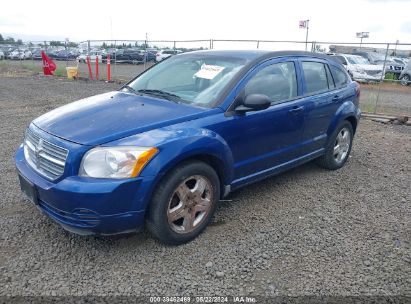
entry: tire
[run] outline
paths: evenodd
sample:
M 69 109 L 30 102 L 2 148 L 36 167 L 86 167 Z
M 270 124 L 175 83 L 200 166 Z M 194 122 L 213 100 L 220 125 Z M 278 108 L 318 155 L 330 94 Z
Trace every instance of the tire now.
M 345 120 L 339 124 L 334 132 L 331 137 L 326 147 L 325 154 L 316 160 L 317 164 L 322 167 L 331 170 L 335 170 L 340 168 L 344 166 L 348 159 L 351 151 L 353 138 L 353 129 L 351 123 Z
M 405 76 L 401 77 L 401 85 L 406 86 L 410 84 L 411 82 L 411 77 L 408 75 L 403 75 Z
M 161 180 L 154 192 L 149 206 L 147 211 L 146 222 L 146 227 L 152 235 L 163 243 L 173 245 L 179 245 L 190 241 L 199 235 L 211 221 L 220 197 L 220 185 L 219 178 L 215 171 L 208 165 L 202 162 L 196 161 L 190 161 L 182 164 L 174 169 Z

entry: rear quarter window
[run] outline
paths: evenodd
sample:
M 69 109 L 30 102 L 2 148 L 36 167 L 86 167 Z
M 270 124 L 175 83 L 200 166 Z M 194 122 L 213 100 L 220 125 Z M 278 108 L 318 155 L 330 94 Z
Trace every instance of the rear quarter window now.
M 334 79 L 335 85 L 337 88 L 345 86 L 349 83 L 349 79 L 347 73 L 336 66 L 330 65 L 330 68 Z

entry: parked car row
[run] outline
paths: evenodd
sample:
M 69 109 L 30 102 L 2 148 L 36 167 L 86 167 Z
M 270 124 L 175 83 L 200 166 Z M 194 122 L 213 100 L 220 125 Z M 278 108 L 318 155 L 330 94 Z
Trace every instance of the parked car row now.
M 383 65 L 372 64 L 366 59 L 362 56 L 349 54 L 328 54 L 333 57 L 343 65 L 346 69 L 352 79 L 361 82 L 380 81 L 383 76 Z
M 89 53 L 85 53 L 78 56 L 77 59 L 80 62 L 86 62 L 88 55 L 91 62 L 95 63 L 98 57 L 98 62 L 106 62 L 109 54 L 111 62 L 123 63 L 140 64 L 146 62 L 159 62 L 165 59 L 181 52 L 180 50 L 174 50 L 170 49 L 157 51 L 158 50 L 144 50 L 132 48 L 127 49 L 120 49 L 98 50 L 94 50 Z
M 386 59 L 384 54 L 375 52 L 354 52 L 353 54 L 361 56 L 367 59 L 371 64 L 376 65 L 384 65 L 384 61 L 385 63 L 385 73 L 392 73 L 396 75 L 396 79 L 400 75 L 405 66 L 406 65 L 402 62 L 395 61 L 393 57 L 389 56 L 388 55 Z
M 401 58 L 389 56 L 386 58 L 384 54 L 373 52 L 354 52 L 350 54 L 336 53 L 330 53 L 328 54 L 343 65 L 347 70 L 352 79 L 361 82 L 377 82 L 384 78 L 388 74 L 392 74 L 394 79 L 405 80 L 400 83 L 405 84 L 409 83 L 411 76 L 409 73 L 409 60 L 405 58 Z
M 50 58 L 57 60 L 77 60 L 80 62 L 85 62 L 88 55 L 94 64 L 97 58 L 100 62 L 106 62 L 108 56 L 106 55 L 110 54 L 111 62 L 126 63 L 137 64 L 147 62 L 158 62 L 173 55 L 181 52 L 182 51 L 170 50 L 163 50 L 159 51 L 156 49 L 140 49 L 136 48 L 118 49 L 110 48 L 112 49 L 94 49 L 89 52 L 81 49 L 70 48 L 66 49 L 50 48 L 46 50 L 37 47 L 30 50 L 27 48 L 17 48 L 10 46 L 0 48 L 0 59 L 24 60 L 27 59 L 41 60 L 41 52 L 45 51 Z

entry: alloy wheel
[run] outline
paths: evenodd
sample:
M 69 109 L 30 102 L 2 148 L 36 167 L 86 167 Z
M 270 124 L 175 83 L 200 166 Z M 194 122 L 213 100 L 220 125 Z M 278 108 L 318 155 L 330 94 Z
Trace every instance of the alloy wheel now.
M 211 209 L 213 200 L 213 187 L 210 181 L 206 177 L 199 175 L 195 175 L 186 179 L 177 187 L 172 195 L 168 205 L 167 214 L 168 223 L 173 231 L 180 234 L 184 234 L 189 233 L 196 229 L 206 218 Z
M 334 145 L 333 155 L 335 160 L 339 165 L 341 163 L 347 158 L 351 143 L 351 134 L 348 128 L 342 128 L 338 134 Z

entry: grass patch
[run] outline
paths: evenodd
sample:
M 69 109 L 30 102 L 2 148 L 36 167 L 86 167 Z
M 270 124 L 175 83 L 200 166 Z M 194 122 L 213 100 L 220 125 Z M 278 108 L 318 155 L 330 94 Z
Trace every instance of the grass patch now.
M 361 103 L 360 101 L 360 108 L 362 112 L 364 112 L 373 113 L 374 111 L 375 105 L 374 105 L 367 103 Z
M 67 76 L 66 67 L 56 67 L 58 68 L 54 71 L 54 75 L 59 77 L 63 77 Z
M 23 69 L 28 70 L 35 72 L 39 72 L 38 73 L 42 71 L 42 67 L 39 66 L 32 63 L 23 63 L 21 66 Z
M 391 81 L 396 80 L 398 79 L 396 74 L 392 73 L 386 73 L 384 79 L 385 80 Z

